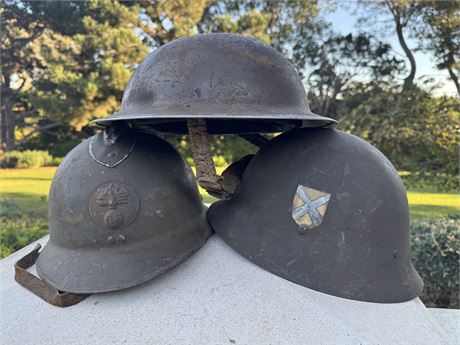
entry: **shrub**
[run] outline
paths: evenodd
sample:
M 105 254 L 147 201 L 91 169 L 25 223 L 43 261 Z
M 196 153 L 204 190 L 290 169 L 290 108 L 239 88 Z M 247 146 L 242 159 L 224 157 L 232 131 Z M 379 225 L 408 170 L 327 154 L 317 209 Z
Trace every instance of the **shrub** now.
M 458 137 L 460 126 L 460 99 L 455 97 L 432 97 L 429 92 L 414 88 L 403 92 L 391 90 L 384 90 L 374 89 L 366 93 L 360 93 L 353 97 L 349 97 L 342 103 L 340 111 L 343 115 L 340 119 L 339 128 L 359 136 L 374 145 L 386 155 L 398 170 L 405 170 L 426 174 L 457 177 L 459 173 L 458 154 L 459 154 Z
M 442 174 L 435 175 L 419 173 L 414 173 L 410 174 L 400 175 L 407 190 L 422 190 L 426 191 L 447 192 L 459 191 L 459 181 L 457 176 Z
M 460 237 L 460 220 L 456 219 L 433 219 L 429 220 L 414 220 L 411 225 L 412 259 L 415 267 L 424 281 L 425 287 L 421 298 L 425 304 L 430 307 L 436 307 L 459 308 L 459 281 Z
M 27 150 L 23 151 L 10 151 L 5 153 L 0 156 L 0 168 L 27 168 L 38 167 L 47 165 L 51 163 L 53 158 L 47 151 L 31 150 Z
M 49 164 L 49 166 L 59 166 L 63 160 L 63 157 L 53 157 L 52 161 Z

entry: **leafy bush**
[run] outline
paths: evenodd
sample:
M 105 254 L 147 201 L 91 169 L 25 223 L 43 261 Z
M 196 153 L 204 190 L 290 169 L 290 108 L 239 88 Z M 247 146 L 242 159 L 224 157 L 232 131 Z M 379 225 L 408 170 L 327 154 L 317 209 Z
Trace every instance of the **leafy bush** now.
M 58 124 L 49 120 L 50 119 L 43 118 L 38 121 L 37 126 L 41 127 L 45 127 L 48 125 L 58 125 L 51 131 L 40 131 L 28 138 L 25 142 L 21 143 L 20 150 L 44 150 L 49 152 L 52 156 L 63 157 L 70 151 L 85 139 L 92 136 L 97 132 L 96 128 L 89 125 L 82 128 L 82 130 L 78 131 L 68 124 Z
M 51 163 L 53 159 L 51 155 L 47 151 L 33 150 L 27 150 L 23 151 L 10 151 L 5 153 L 0 156 L 0 168 L 27 168 L 38 167 L 47 165 Z
M 450 192 L 459 190 L 459 181 L 457 176 L 442 174 L 435 175 L 419 173 L 406 174 L 400 175 L 407 190 L 413 190 L 434 191 L 441 192 Z
M 49 165 L 52 166 L 59 166 L 63 160 L 63 157 L 53 157 L 53 158 Z
M 375 89 L 366 93 L 361 93 L 344 101 L 340 110 L 343 115 L 340 119 L 339 128 L 359 136 L 379 148 L 392 162 L 398 170 L 403 170 L 417 172 L 422 176 L 429 175 L 452 176 L 451 181 L 459 174 L 458 153 L 458 135 L 460 128 L 460 99 L 453 97 L 444 97 L 432 98 L 429 93 L 418 89 L 414 89 L 402 92 Z
M 459 287 L 460 233 L 460 219 L 432 219 L 430 220 L 414 220 L 411 225 L 412 259 L 415 267 L 424 281 L 425 286 L 423 294 L 421 298 L 425 304 L 430 307 L 459 308 Z

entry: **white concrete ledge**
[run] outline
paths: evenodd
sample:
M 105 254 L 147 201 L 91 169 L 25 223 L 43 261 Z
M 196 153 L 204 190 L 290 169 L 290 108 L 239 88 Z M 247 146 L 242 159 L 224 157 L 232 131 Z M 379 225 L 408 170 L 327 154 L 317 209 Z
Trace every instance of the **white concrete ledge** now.
M 455 327 L 441 329 L 436 320 L 442 319 L 423 305 L 419 299 L 397 304 L 379 304 L 353 301 L 330 296 L 301 287 L 264 271 L 236 253 L 214 234 L 204 247 L 179 267 L 141 286 L 118 292 L 93 295 L 79 304 L 64 309 L 50 306 L 16 283 L 13 278 L 13 263 L 33 248 L 33 244 L 0 261 L 1 285 L 1 343 L 13 345 L 52 344 L 66 345 L 79 344 L 89 345 L 118 344 L 249 344 L 253 345 L 266 344 L 449 344 L 452 334 L 456 332 Z M 45 237 L 38 242 L 47 242 Z M 454 311 L 452 315 L 460 315 Z

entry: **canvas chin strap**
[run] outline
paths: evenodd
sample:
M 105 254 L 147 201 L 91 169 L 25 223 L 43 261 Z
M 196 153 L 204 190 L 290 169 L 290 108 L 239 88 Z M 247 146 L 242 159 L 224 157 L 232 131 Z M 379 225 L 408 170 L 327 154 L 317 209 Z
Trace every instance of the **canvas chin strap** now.
M 40 254 L 41 245 L 37 244 L 35 248 L 29 253 L 16 262 L 14 266 L 15 268 L 15 281 L 30 291 L 34 294 L 50 304 L 59 307 L 66 307 L 74 305 L 82 301 L 87 298 L 90 294 L 78 294 L 63 292 L 59 290 L 27 271 L 28 268 L 34 265 Z

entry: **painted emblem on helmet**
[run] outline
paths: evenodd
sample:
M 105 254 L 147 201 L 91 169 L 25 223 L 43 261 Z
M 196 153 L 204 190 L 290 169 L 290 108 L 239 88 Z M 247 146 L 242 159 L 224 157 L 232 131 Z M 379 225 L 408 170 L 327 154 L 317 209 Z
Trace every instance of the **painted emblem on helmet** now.
M 100 186 L 94 191 L 90 200 L 89 209 L 91 219 L 97 224 L 103 227 L 115 230 L 123 227 L 131 223 L 135 218 L 137 214 L 139 206 L 139 201 L 135 192 L 128 186 L 119 182 L 110 182 Z
M 322 222 L 325 215 L 330 198 L 330 194 L 300 185 L 297 188 L 293 201 L 292 216 L 297 224 L 304 229 L 313 229 L 319 226 Z

